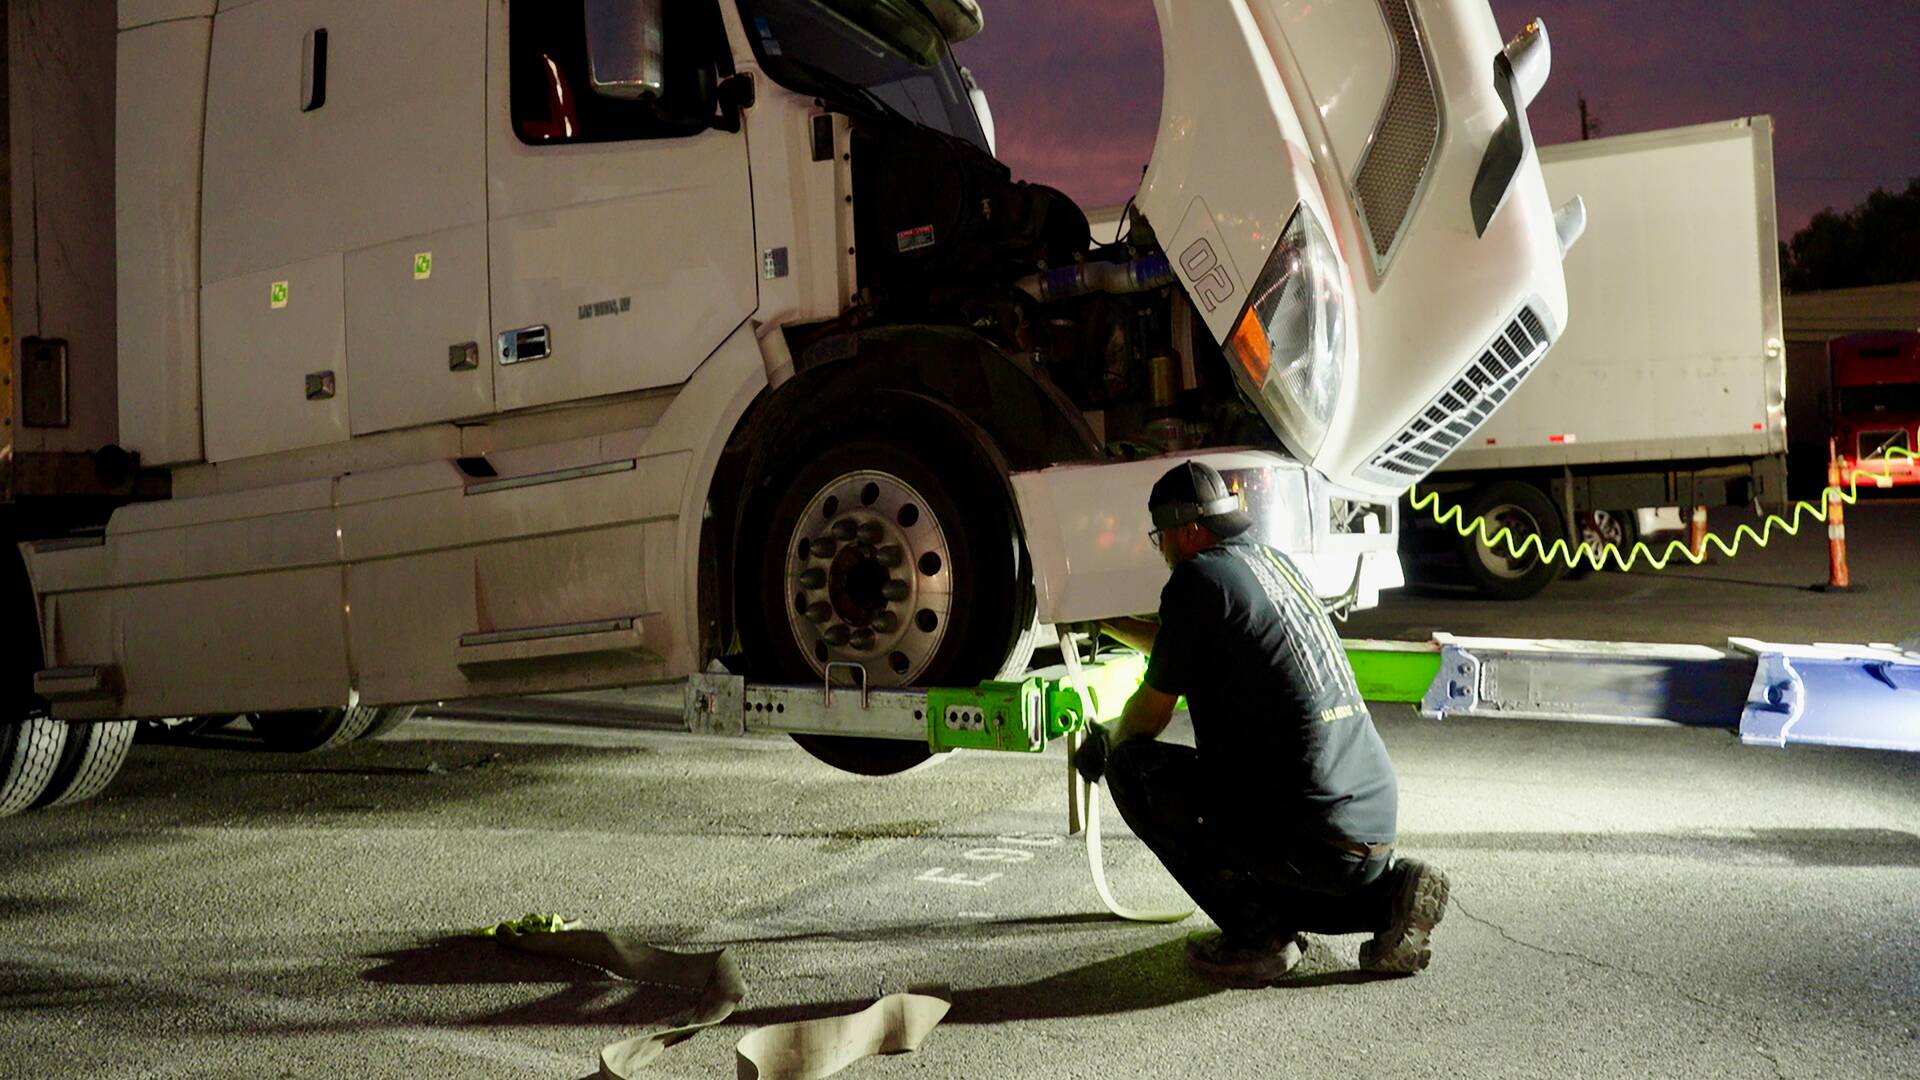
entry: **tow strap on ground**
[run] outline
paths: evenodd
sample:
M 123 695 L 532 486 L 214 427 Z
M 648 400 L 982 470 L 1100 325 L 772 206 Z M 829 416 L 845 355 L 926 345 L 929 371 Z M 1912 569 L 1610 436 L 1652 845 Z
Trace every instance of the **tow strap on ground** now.
M 696 991 L 696 1002 L 664 1027 L 605 1046 L 601 1051 L 599 1075 L 607 1080 L 632 1080 L 667 1048 L 727 1020 L 743 1003 L 748 987 L 727 949 L 680 954 L 623 935 L 591 930 L 541 930 L 532 917 L 485 930 L 508 948 L 588 965 L 632 981 Z M 859 1013 L 757 1027 L 736 1044 L 736 1069 L 739 1080 L 812 1080 L 829 1076 L 868 1056 L 914 1051 L 951 1008 L 949 992 L 922 990 L 888 995 Z
M 1173 923 L 1182 921 L 1194 913 L 1192 908 L 1174 911 L 1152 911 L 1133 908 L 1120 903 L 1115 899 L 1105 874 L 1100 825 L 1100 784 L 1083 782 L 1074 766 L 1073 759 L 1081 738 L 1075 731 L 1067 736 L 1068 819 L 1070 833 L 1078 828 L 1083 806 L 1086 846 L 1089 868 L 1096 891 L 1109 911 L 1122 920 L 1151 923 Z M 1088 691 L 1078 652 L 1078 642 L 1075 634 L 1061 634 L 1061 651 L 1070 683 L 1086 705 L 1087 723 L 1097 723 L 1094 698 Z

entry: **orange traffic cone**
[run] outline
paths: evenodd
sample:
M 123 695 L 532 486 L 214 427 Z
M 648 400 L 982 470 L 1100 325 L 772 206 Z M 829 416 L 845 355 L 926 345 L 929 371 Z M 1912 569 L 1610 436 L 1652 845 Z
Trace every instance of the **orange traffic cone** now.
M 1820 591 L 1846 591 L 1852 588 L 1846 547 L 1845 507 L 1842 497 L 1842 468 L 1838 457 L 1836 440 L 1830 438 L 1828 476 L 1826 493 L 1829 552 L 1829 580 Z

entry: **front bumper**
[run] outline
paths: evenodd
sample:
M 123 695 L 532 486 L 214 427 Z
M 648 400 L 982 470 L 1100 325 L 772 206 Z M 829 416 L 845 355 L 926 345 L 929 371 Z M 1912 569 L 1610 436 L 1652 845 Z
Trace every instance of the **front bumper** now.
M 1041 622 L 1055 624 L 1155 612 L 1169 571 L 1148 537 L 1147 499 L 1153 483 L 1177 462 L 1190 459 L 1206 462 L 1239 486 L 1256 518 L 1261 539 L 1291 556 L 1329 607 L 1365 608 L 1376 605 L 1381 591 L 1405 584 L 1397 553 L 1397 515 L 1394 503 L 1337 487 L 1314 470 L 1268 450 L 1206 451 L 1137 461 L 1063 466 L 1013 474 L 1011 479 L 1032 564 Z

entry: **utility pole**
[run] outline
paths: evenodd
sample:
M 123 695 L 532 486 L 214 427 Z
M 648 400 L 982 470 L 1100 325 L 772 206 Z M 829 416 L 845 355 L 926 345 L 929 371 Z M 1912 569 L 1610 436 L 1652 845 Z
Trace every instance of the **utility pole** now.
M 1601 124 L 1598 116 L 1590 114 L 1588 104 L 1582 92 L 1577 97 L 1580 120 L 1581 137 L 1583 141 L 1590 139 L 1600 131 Z

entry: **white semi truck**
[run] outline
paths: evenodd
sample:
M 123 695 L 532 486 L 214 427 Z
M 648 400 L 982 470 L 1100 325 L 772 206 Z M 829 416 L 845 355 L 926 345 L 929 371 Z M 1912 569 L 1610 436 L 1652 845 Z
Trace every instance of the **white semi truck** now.
M 1555 212 L 1533 155 L 1525 108 L 1548 74 L 1548 40 L 1536 23 L 1505 44 L 1484 0 L 1157 1 L 1166 71 L 1162 123 L 1125 243 L 1090 246 L 1086 217 L 1060 192 L 1015 181 L 995 159 L 949 46 L 982 26 L 974 0 L 120 0 L 11 0 L 13 282 L 20 344 L 10 524 L 20 553 L 7 593 L 16 660 L 0 740 L 0 808 L 84 798 L 117 768 L 131 720 L 237 715 L 288 747 L 340 742 L 427 702 L 618 687 L 695 676 L 720 659 L 767 683 L 809 683 L 842 671 L 874 687 L 966 685 L 1025 668 L 1040 627 L 1152 609 L 1166 571 L 1146 539 L 1144 495 L 1171 452 L 1203 455 L 1230 472 L 1271 540 L 1295 554 L 1329 603 L 1366 604 L 1399 581 L 1394 502 L 1412 479 L 1408 446 L 1484 419 L 1477 399 L 1444 416 L 1454 387 L 1515 385 L 1568 325 L 1560 260 L 1584 221 L 1577 202 Z M 807 749 L 840 768 L 884 774 L 925 759 L 927 743 L 815 736 Z
M 1566 261 L 1567 290 L 1580 316 L 1540 371 L 1482 429 L 1447 456 L 1420 489 L 1518 536 L 1632 550 L 1639 508 L 1780 505 L 1786 499 L 1785 351 L 1780 293 L 1771 118 L 1763 116 L 1544 147 L 1539 151 L 1550 195 L 1579 194 L 1599 222 Z M 1429 535 L 1454 550 L 1470 581 L 1488 595 L 1517 600 L 1538 593 L 1568 567 L 1550 562 L 1435 525 L 1430 511 L 1410 513 L 1403 537 L 1416 549 L 1432 549 Z

